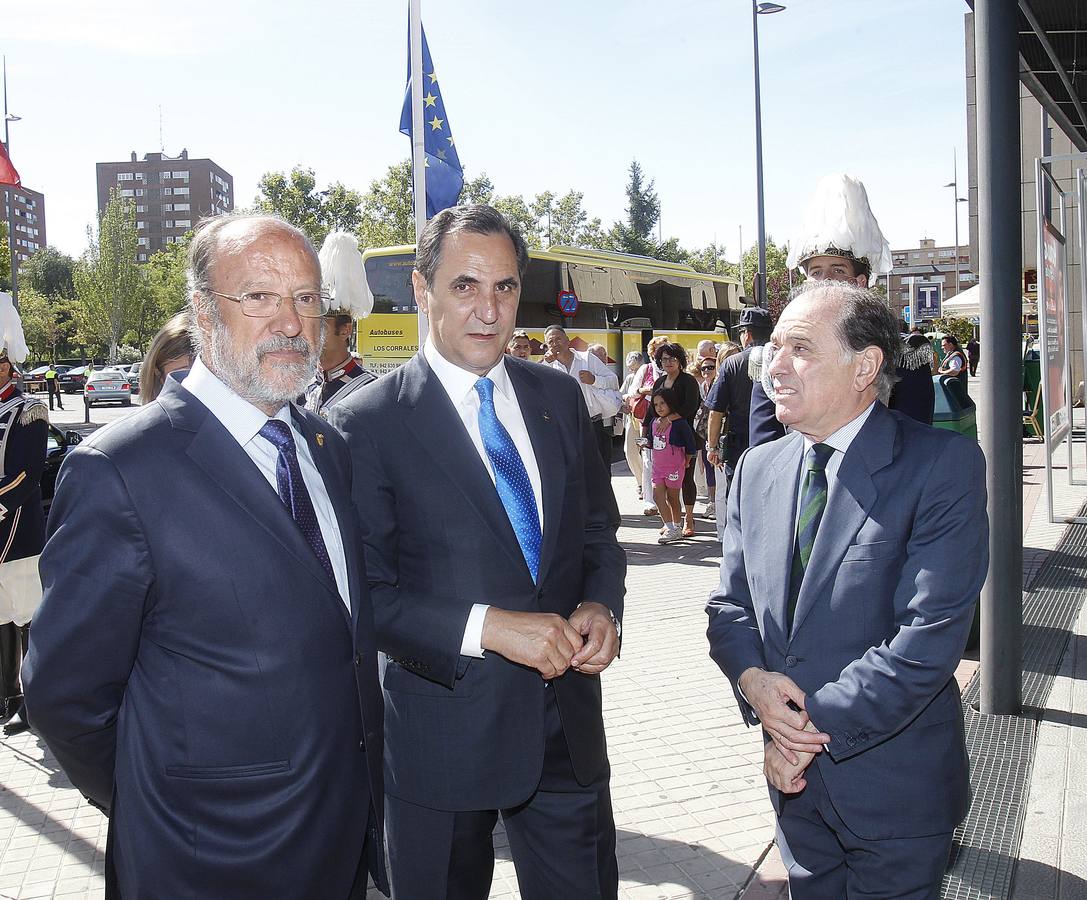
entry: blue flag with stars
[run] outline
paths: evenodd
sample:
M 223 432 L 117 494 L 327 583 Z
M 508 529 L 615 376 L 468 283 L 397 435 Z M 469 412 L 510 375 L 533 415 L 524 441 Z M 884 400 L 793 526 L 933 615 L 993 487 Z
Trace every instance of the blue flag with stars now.
M 434 66 L 424 32 L 422 37 L 423 67 L 423 99 L 426 205 L 426 214 L 428 219 L 444 209 L 457 204 L 463 185 L 463 170 L 455 146 Z M 411 75 L 410 41 L 409 43 L 408 79 L 400 126 L 400 132 L 412 138 Z

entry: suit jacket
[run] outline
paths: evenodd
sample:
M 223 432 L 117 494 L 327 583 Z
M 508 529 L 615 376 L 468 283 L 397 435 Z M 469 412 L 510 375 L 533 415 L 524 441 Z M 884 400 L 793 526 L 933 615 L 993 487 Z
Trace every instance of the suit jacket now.
M 341 437 L 314 416 L 291 408 L 334 505 L 347 558 L 351 603 L 350 612 L 273 487 L 218 420 L 176 381 L 170 378 L 157 401 L 99 432 L 68 455 L 59 477 L 41 564 L 45 598 L 34 622 L 23 678 L 30 719 L 77 788 L 111 814 L 107 881 L 113 895 L 125 897 L 338 898 L 364 895 L 367 867 L 386 888 L 382 859 L 382 708 L 366 578 L 350 487 L 349 458 Z
M 542 482 L 544 518 L 538 581 L 534 583 L 493 482 L 446 392 L 420 353 L 403 367 L 352 394 L 330 411 L 330 420 L 346 434 L 355 470 L 354 503 L 365 512 L 364 539 L 380 649 L 389 656 L 383 677 L 386 706 L 387 791 L 410 802 L 444 810 L 504 809 L 526 800 L 538 786 L 543 764 L 545 691 L 554 689 L 576 776 L 585 785 L 608 772 L 599 678 L 569 671 L 546 687 L 538 672 L 488 652 L 483 659 L 459 655 L 467 618 L 475 602 L 516 610 L 570 615 L 581 601 L 598 601 L 622 616 L 626 557 L 616 541 L 618 514 L 577 382 L 556 369 L 507 357 L 505 363 L 531 439 Z
M 807 695 L 806 708 L 815 726 L 832 737 L 828 747 L 814 759 L 838 813 L 852 832 L 865 839 L 913 837 L 951 831 L 966 813 L 970 798 L 960 694 L 953 675 L 966 643 L 975 603 L 988 566 L 988 527 L 983 457 L 976 443 L 958 434 L 926 427 L 877 403 L 841 462 L 799 594 L 791 634 L 785 630 L 803 437 L 798 433 L 750 450 L 742 457 L 729 495 L 720 582 L 708 603 L 710 653 L 733 683 L 751 665 L 790 676 Z M 755 713 L 736 689 L 744 720 L 754 725 Z

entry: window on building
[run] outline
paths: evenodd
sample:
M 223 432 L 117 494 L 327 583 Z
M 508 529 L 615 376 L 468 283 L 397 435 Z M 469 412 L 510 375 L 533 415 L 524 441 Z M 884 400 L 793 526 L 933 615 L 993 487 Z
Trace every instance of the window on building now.
M 137 221 L 136 225 L 137 229 L 138 230 L 142 230 L 146 228 L 146 222 L 142 221 Z
M 139 253 L 137 257 L 138 262 L 146 262 L 149 256 L 145 253 Z
M 174 224 L 173 220 L 164 220 L 162 224 L 164 228 L 173 228 Z
M 145 173 L 141 172 L 137 172 L 135 175 L 135 180 L 141 182 L 146 182 L 146 177 Z
M 162 212 L 168 212 L 173 211 L 174 208 L 172 204 L 162 204 Z
M 117 173 L 117 182 L 132 181 L 134 178 L 133 173 Z
M 934 254 L 931 250 L 927 255 L 929 259 L 930 259 L 934 258 Z
M 131 189 L 120 189 L 119 193 L 121 197 L 130 197 L 134 196 L 134 191 Z
M 147 205 L 136 205 L 136 213 L 147 213 Z
M 190 192 L 188 187 L 176 187 L 172 190 L 175 196 L 188 196 Z
M 145 196 L 146 192 L 145 189 L 136 189 L 135 192 L 135 196 L 137 197 L 141 197 Z
M 183 179 L 187 181 L 189 178 L 189 171 L 174 171 L 171 176 L 175 179 Z
M 163 194 L 164 196 L 168 196 L 172 195 L 174 189 L 169 187 L 165 187 L 164 189 L 163 187 Z
M 190 203 L 178 203 L 173 206 L 174 211 L 190 211 Z
M 182 228 L 189 228 L 191 225 L 191 220 L 186 219 L 184 220 L 175 220 L 175 227 Z
M 148 246 L 148 238 L 142 236 L 137 238 L 137 242 L 138 246 Z

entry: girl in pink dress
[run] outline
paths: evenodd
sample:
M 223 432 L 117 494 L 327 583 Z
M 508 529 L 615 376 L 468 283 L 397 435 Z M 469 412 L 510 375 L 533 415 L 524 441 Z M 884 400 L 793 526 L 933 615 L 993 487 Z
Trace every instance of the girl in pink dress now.
M 673 411 L 677 403 L 674 391 L 669 388 L 661 388 L 653 393 L 652 399 L 656 416 L 652 425 L 652 479 L 654 498 L 665 526 L 657 542 L 664 544 L 682 539 L 680 492 L 686 468 L 694 458 L 697 446 L 694 434 L 689 424 L 679 413 Z

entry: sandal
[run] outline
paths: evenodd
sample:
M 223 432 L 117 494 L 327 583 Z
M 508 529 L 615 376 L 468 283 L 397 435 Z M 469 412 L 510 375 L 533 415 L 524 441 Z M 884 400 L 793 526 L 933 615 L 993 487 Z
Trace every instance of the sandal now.
M 684 526 L 682 532 L 682 536 L 686 538 L 695 537 L 695 531 L 693 527 L 689 526 Z

